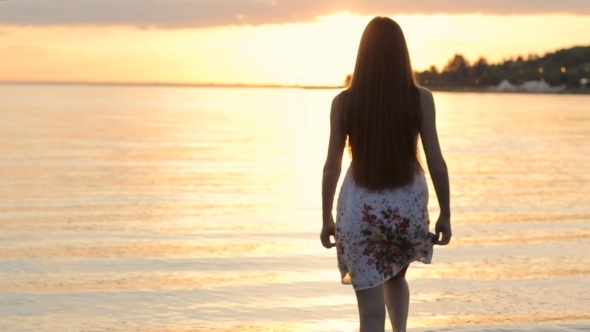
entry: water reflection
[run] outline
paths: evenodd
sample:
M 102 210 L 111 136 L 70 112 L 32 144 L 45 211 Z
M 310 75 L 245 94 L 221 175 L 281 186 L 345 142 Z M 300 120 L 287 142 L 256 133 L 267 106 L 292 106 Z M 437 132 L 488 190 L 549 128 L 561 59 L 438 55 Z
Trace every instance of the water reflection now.
M 69 330 L 216 331 L 350 331 L 357 328 L 357 312 L 351 288 L 339 285 L 333 252 L 322 249 L 318 242 L 321 169 L 326 152 L 329 104 L 336 91 L 241 89 L 3 85 L 0 89 L 0 236 L 0 325 L 15 331 L 24 328 L 37 331 Z M 436 93 L 439 133 L 451 174 L 455 225 L 452 247 L 436 249 L 432 266 L 414 264 L 408 273 L 412 295 L 410 323 L 414 328 L 459 325 L 456 331 L 478 331 L 469 325 L 495 324 L 509 330 L 530 330 L 528 323 L 564 321 L 587 329 L 589 298 L 590 258 L 584 253 L 590 242 L 590 186 L 590 130 L 586 96 L 465 94 Z M 431 202 L 437 200 L 431 187 Z

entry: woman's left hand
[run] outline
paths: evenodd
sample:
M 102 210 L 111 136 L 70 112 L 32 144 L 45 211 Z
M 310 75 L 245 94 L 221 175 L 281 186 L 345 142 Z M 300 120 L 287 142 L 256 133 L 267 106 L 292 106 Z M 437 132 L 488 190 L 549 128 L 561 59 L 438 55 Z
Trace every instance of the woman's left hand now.
M 321 231 L 320 238 L 323 246 L 328 249 L 334 247 L 335 243 L 331 242 L 330 236 L 334 237 L 335 235 L 335 224 L 332 216 L 329 221 L 324 223 Z

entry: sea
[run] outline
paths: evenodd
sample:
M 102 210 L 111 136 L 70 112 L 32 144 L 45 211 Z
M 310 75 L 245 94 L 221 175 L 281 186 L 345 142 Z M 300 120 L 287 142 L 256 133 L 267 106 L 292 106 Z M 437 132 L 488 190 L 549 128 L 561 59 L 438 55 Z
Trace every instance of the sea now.
M 328 145 L 330 104 L 339 90 L 327 89 L 29 84 L 0 84 L 0 331 L 146 331 L 151 332 L 358 331 L 358 311 L 353 288 L 341 284 L 334 251 L 320 246 L 322 169 Z M 565 95 L 435 92 L 438 136 L 450 173 L 453 238 L 449 246 L 435 246 L 432 264 L 413 263 L 406 274 L 411 292 L 408 331 L 590 331 L 590 95 Z M 435 193 L 429 181 L 432 225 L 439 211 Z M 351 160 L 345 152 L 343 170 Z

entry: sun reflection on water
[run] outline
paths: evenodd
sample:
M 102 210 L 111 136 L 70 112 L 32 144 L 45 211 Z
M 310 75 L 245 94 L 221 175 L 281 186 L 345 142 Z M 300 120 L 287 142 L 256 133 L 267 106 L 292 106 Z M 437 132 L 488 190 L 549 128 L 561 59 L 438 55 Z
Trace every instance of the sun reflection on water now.
M 359 327 L 355 299 L 350 286 L 341 286 L 333 250 L 324 250 L 319 243 L 321 170 L 326 151 L 329 106 L 334 90 L 205 89 L 138 87 L 6 86 L 0 92 L 2 122 L 0 133 L 0 285 L 0 307 L 6 310 L 0 324 L 16 331 L 18 326 L 49 332 L 66 323 L 64 330 L 219 331 L 352 331 Z M 590 241 L 590 203 L 588 157 L 590 130 L 585 97 L 436 93 L 439 133 L 451 175 L 455 237 L 449 247 L 436 247 L 432 265 L 413 264 L 408 273 L 412 301 L 409 323 L 412 328 L 488 324 L 511 327 L 520 322 L 588 321 L 590 260 L 585 253 Z M 39 106 L 18 104 L 31 95 L 39 96 Z M 434 190 L 430 188 L 432 224 L 436 215 Z M 350 163 L 345 153 L 343 169 Z

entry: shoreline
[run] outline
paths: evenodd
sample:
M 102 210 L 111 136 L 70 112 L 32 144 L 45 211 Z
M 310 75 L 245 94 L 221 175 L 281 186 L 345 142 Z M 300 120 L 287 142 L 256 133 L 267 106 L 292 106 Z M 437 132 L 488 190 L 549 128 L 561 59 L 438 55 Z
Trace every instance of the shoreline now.
M 257 88 L 280 89 L 296 89 L 317 90 L 344 89 L 344 86 L 316 85 L 300 85 L 278 84 L 258 84 L 226 83 L 221 84 L 211 83 L 177 83 L 155 82 L 96 82 L 42 81 L 0 81 L 0 85 L 55 85 L 88 86 L 127 86 L 150 87 L 176 87 L 209 88 Z M 491 89 L 494 87 L 441 87 L 425 86 L 429 90 L 435 92 L 479 93 L 516 94 L 553 94 L 576 95 L 590 95 L 590 89 L 575 89 L 577 90 L 568 89 L 561 91 L 539 91 L 535 92 L 519 91 L 498 91 Z
M 279 84 L 255 84 L 233 83 L 181 83 L 159 82 L 95 82 L 73 81 L 0 81 L 0 85 L 69 85 L 92 86 L 143 86 L 166 87 L 198 87 L 206 88 L 210 87 L 215 88 L 281 88 L 319 89 L 342 89 L 344 86 L 316 85 L 301 85 Z
M 520 90 L 506 91 L 502 91 L 494 90 L 494 86 L 484 87 L 441 87 L 423 86 L 433 92 L 458 92 L 485 93 L 508 94 L 550 94 L 554 95 L 558 94 L 575 95 L 590 95 L 590 89 L 584 89 L 586 90 L 578 89 L 575 90 L 571 89 L 567 89 L 560 91 L 528 91 Z

